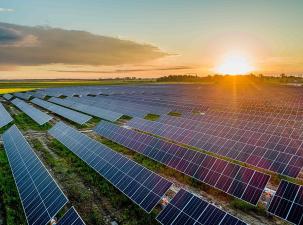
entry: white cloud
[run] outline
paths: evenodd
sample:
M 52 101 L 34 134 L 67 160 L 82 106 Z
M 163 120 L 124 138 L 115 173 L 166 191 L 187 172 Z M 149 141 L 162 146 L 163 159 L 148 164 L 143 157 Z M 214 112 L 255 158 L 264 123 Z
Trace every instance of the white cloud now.
M 4 8 L 0 8 L 0 12 L 14 12 L 14 9 Z

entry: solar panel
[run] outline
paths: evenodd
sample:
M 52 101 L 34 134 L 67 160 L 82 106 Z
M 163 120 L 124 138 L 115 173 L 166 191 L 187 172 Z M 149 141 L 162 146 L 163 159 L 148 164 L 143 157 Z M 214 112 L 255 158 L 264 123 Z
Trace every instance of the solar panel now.
M 254 170 L 237 165 L 221 159 L 219 159 L 201 152 L 188 149 L 147 134 L 124 128 L 108 122 L 102 121 L 94 130 L 99 134 L 106 138 L 137 152 L 178 171 L 192 177 L 197 180 L 219 189 L 233 196 L 241 199 L 255 205 L 261 196 L 270 176 Z
M 84 221 L 82 219 L 74 207 L 72 207 L 72 208 L 68 210 L 62 218 L 58 221 L 57 225 L 85 225 Z
M 9 100 L 14 97 L 10 94 L 6 94 L 2 96 L 7 100 Z
M 82 112 L 86 113 L 90 115 L 105 119 L 111 121 L 115 121 L 119 119 L 119 118 L 123 116 L 123 114 L 104 109 L 98 107 L 87 105 L 73 101 L 68 99 L 64 99 L 56 98 L 52 97 L 49 101 L 66 107 Z
M 14 97 L 15 96 L 24 100 L 29 100 L 31 97 L 31 95 L 26 93 L 14 93 Z
M 53 128 L 49 130 L 50 134 L 64 145 L 108 181 L 117 188 L 134 202 L 147 212 L 149 212 L 155 207 L 172 184 L 171 182 L 131 160 L 121 154 L 116 152 L 104 145 L 96 141 L 76 130 L 68 126 L 61 122 L 58 122 Z
M 68 201 L 66 197 L 49 173 L 16 126 L 14 125 L 3 134 L 3 138 L 4 146 L 12 172 L 18 191 L 28 223 L 30 225 L 45 225 L 57 214 Z
M 63 117 L 76 123 L 81 125 L 89 121 L 92 117 L 63 107 L 46 101 L 36 98 L 34 98 L 31 102 L 54 113 Z
M 13 119 L 10 115 L 6 110 L 2 104 L 0 102 L 0 128 L 1 128 L 13 121 Z
M 222 210 L 211 204 L 203 200 L 197 196 L 183 189 L 181 189 L 174 197 L 171 201 L 160 213 L 157 217 L 157 221 L 164 225 L 194 225 L 192 224 L 199 225 L 245 225 L 246 223 Z
M 48 122 L 52 119 L 52 117 L 45 113 L 37 109 L 31 105 L 21 100 L 16 98 L 17 99 L 12 100 L 11 102 L 30 117 L 36 122 L 40 125 L 42 125 Z
M 282 180 L 277 190 L 277 191 L 271 200 L 270 204 L 268 208 L 268 212 L 285 220 L 294 224 L 301 225 L 303 224 L 303 186 L 298 185 L 284 180 Z
M 252 135 L 256 140 L 252 140 L 249 132 L 240 131 L 234 132 L 228 127 L 221 131 L 222 130 L 211 129 L 214 131 L 207 133 L 204 131 L 195 131 L 195 129 L 178 127 L 178 126 L 155 121 L 150 121 L 138 118 L 134 118 L 126 124 L 127 125 L 144 131 L 170 139 L 177 142 L 192 146 L 227 157 L 250 164 L 255 166 L 273 171 L 287 176 L 296 177 L 299 173 L 303 165 L 303 157 L 298 155 L 303 151 L 302 140 L 289 140 L 287 143 L 287 152 L 281 151 L 284 149 L 282 145 L 283 140 L 272 138 L 265 134 Z M 228 133 L 234 136 L 230 139 L 223 135 Z M 282 150 L 278 151 L 270 148 L 279 146 Z M 199 129 L 204 129 L 204 127 L 200 127 Z M 282 143 L 277 145 L 277 142 Z M 288 152 L 294 152 L 291 154 Z

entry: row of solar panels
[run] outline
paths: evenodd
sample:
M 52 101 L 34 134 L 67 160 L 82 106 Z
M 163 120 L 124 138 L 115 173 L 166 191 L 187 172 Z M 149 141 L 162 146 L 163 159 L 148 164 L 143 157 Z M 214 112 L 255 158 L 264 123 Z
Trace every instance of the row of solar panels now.
M 49 223 L 66 204 L 69 201 L 60 188 L 33 150 L 29 144 L 15 125 L 14 125 L 3 134 L 3 142 L 10 166 L 26 217 L 27 221 L 29 225 L 45 225 Z M 64 216 L 59 224 L 71 224 L 63 222 L 66 220 L 77 220 L 79 224 L 85 224 L 73 208 Z
M 118 153 L 61 122 L 53 127 L 49 132 L 53 136 L 96 171 L 147 212 L 150 212 L 159 202 L 172 184 L 171 182 Z M 17 187 L 27 220 L 29 224 L 47 224 L 64 206 L 69 201 L 60 188 L 39 159 L 16 126 L 13 126 L 3 134 L 4 147 L 8 157 L 10 165 Z M 72 207 L 57 224 L 85 224 L 73 208 Z M 238 219 L 229 215 L 234 222 L 229 224 L 238 224 Z M 161 213 L 158 220 L 163 224 L 170 224 L 161 219 Z M 210 213 L 204 213 L 200 218 L 206 218 Z M 217 208 L 216 208 L 222 215 L 226 213 Z M 177 196 L 172 200 L 172 204 Z M 200 198 L 199 201 L 204 201 Z
M 111 123 L 102 121 L 94 130 L 102 136 L 108 139 L 124 146 L 183 173 L 217 188 L 223 187 L 227 184 L 227 187 L 233 187 L 235 191 L 229 194 L 247 201 L 251 203 L 256 204 L 264 189 L 269 178 L 268 175 L 246 168 L 241 167 L 225 161 L 202 153 L 187 149 L 149 135 L 115 125 Z M 218 212 L 213 206 L 199 207 L 198 206 L 207 204 L 182 189 L 156 219 L 163 224 L 234 224 L 234 222 L 228 223 L 234 219 L 221 212 Z M 303 186 L 298 185 L 284 180 L 282 180 L 275 194 L 268 205 L 268 212 L 294 224 L 303 225 Z M 207 212 L 209 207 L 211 212 L 207 213 L 208 217 L 200 217 L 201 211 Z M 231 185 L 232 182 L 239 183 L 243 185 L 236 186 Z M 242 196 L 249 197 L 250 202 Z M 236 224 L 243 224 L 240 220 Z M 188 201 L 193 203 L 187 206 Z M 199 180 L 199 174 L 202 179 Z M 183 198 L 188 200 L 184 202 Z M 193 205 L 197 207 L 188 207 Z M 245 183 L 249 180 L 249 184 Z
M 230 133 L 235 136 L 235 139 L 228 139 L 223 135 L 220 137 L 216 135 L 207 134 L 203 132 L 193 130 L 170 124 L 169 122 L 150 121 L 139 118 L 134 118 L 127 123 L 128 126 L 153 134 L 161 136 L 180 143 L 195 147 L 243 162 L 281 174 L 292 177 L 297 177 L 303 165 L 303 157 L 301 156 L 303 149 L 302 141 L 298 140 L 290 140 L 287 145 L 287 148 L 283 148 L 285 151 L 280 151 L 274 150 L 277 144 L 273 138 L 272 143 L 266 136 L 263 142 L 266 142 L 264 147 L 259 146 L 254 142 L 250 143 L 249 141 L 251 137 L 250 135 L 243 136 L 244 133 L 239 133 L 240 137 L 234 132 Z M 262 135 L 258 138 L 259 142 L 262 142 Z M 294 153 L 290 154 L 288 151 L 292 152 L 293 149 Z M 281 141 L 280 147 L 282 148 L 283 146 Z M 242 139 L 246 138 L 247 142 Z
M 4 127 L 5 126 L 14 120 L 13 119 L 11 116 L 0 102 L 0 128 Z

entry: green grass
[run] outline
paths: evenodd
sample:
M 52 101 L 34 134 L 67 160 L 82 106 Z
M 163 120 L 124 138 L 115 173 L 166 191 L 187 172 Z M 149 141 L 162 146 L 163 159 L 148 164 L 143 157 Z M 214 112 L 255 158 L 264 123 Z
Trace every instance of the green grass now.
M 3 224 L 12 225 L 24 225 L 26 224 L 26 220 L 23 211 L 22 207 L 17 190 L 15 184 L 9 165 L 5 152 L 2 146 L 0 146 L 0 193 L 3 203 L 3 207 L 5 211 L 4 213 L 5 217 L 5 223 Z
M 181 113 L 177 112 L 170 112 L 166 115 L 173 116 L 174 116 L 178 117 L 182 115 Z
M 12 115 L 13 119 L 14 117 L 14 122 L 18 127 L 20 129 L 24 131 L 32 130 L 37 131 L 46 131 L 51 128 L 51 124 L 49 123 L 45 123 L 47 124 L 41 125 L 41 126 L 28 116 L 24 113 L 23 112 L 21 113 Z
M 160 117 L 160 115 L 152 114 L 147 114 L 144 118 L 144 119 L 154 121 L 158 120 Z

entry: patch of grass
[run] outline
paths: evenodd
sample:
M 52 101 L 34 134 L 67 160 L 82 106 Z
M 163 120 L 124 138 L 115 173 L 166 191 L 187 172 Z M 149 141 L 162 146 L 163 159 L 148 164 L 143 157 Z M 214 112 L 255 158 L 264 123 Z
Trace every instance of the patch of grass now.
M 18 127 L 20 129 L 25 131 L 30 130 L 41 131 L 45 131 L 51 128 L 51 124 L 49 123 L 45 123 L 47 124 L 41 125 L 41 126 L 28 116 L 25 113 L 21 112 L 22 113 L 12 115 L 13 119 L 14 117 L 14 122 Z
M 168 115 L 178 117 L 180 117 L 182 114 L 178 112 L 169 112 Z
M 266 216 L 266 209 L 263 207 L 259 206 L 255 206 L 248 203 L 242 200 L 238 199 L 234 199 L 230 202 L 230 206 L 236 209 L 238 209 L 246 213 L 252 211 L 259 215 L 264 216 Z
M 13 125 L 13 122 L 10 123 L 1 128 L 0 129 L 0 134 L 3 134 L 7 129 Z
M 5 224 L 10 225 L 26 225 L 26 221 L 25 216 L 24 216 L 22 207 L 17 190 L 15 184 L 5 152 L 2 146 L 0 146 L 0 194 L 2 198 L 3 203 L 5 212 Z
M 144 118 L 144 119 L 154 121 L 158 120 L 160 117 L 160 115 L 152 114 L 147 114 Z

